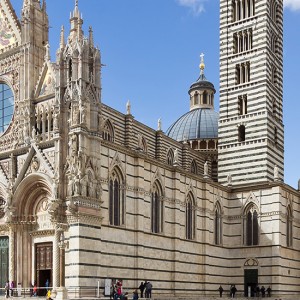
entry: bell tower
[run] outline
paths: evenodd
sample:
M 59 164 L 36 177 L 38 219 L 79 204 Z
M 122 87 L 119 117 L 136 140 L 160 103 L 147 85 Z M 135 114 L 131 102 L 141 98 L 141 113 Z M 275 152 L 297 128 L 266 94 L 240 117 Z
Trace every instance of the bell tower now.
M 60 98 L 61 103 L 69 103 L 68 107 L 70 116 L 70 126 L 81 126 L 96 132 L 98 125 L 98 110 L 101 99 L 101 84 L 100 80 L 101 74 L 101 61 L 100 50 L 94 46 L 94 41 L 92 27 L 89 28 L 89 36 L 85 38 L 82 27 L 83 20 L 78 7 L 78 0 L 76 0 L 74 10 L 71 14 L 70 19 L 70 32 L 66 42 L 65 39 L 65 29 L 61 28 L 60 46 L 57 52 L 57 64 L 59 67 L 59 72 L 58 79 Z
M 220 183 L 226 183 L 227 178 L 232 178 L 232 185 L 282 180 L 284 175 L 284 132 L 282 106 L 283 92 L 283 0 L 235 0 L 231 1 L 220 0 L 220 105 L 218 161 L 218 179 Z

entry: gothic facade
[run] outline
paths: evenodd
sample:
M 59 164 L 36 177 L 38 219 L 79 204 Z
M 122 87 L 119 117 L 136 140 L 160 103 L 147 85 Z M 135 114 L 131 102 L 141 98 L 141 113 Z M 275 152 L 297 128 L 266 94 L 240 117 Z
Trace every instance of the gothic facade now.
M 171 137 L 179 132 L 179 122 L 165 134 L 159 121 L 157 130 L 150 128 L 134 119 L 128 102 L 126 115 L 101 102 L 101 51 L 95 47 L 92 28 L 84 35 L 77 0 L 70 18 L 70 30 L 61 29 L 60 43 L 55 63 L 50 60 L 48 37 L 48 19 L 45 0 L 24 0 L 20 21 L 16 15 L 9 0 L 0 0 L 0 12 L 0 138 L 0 285 L 8 279 L 28 288 L 34 282 L 43 287 L 47 278 L 57 294 L 64 287 L 64 297 L 94 296 L 98 281 L 103 292 L 106 279 L 122 278 L 124 290 L 132 291 L 144 279 L 152 281 L 155 295 L 215 295 L 220 284 L 225 287 L 235 283 L 240 294 L 246 294 L 257 285 L 271 286 L 275 295 L 299 295 L 300 251 L 300 192 L 283 183 L 282 66 L 282 1 L 269 0 L 221 1 L 221 83 L 219 134 L 193 136 L 183 134 L 179 140 Z M 200 77 L 190 88 L 191 106 L 190 116 L 196 119 L 205 116 L 215 117 L 213 102 L 215 88 L 204 77 L 204 64 L 202 60 Z

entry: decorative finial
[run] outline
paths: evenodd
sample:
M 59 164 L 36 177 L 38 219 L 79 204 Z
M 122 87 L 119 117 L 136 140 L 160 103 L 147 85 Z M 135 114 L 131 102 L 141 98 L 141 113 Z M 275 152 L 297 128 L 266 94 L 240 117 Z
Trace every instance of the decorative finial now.
M 127 115 L 130 115 L 131 113 L 131 107 L 130 100 L 128 100 L 126 104 L 126 109 Z
M 200 55 L 200 65 L 199 66 L 201 71 L 200 72 L 201 75 L 204 74 L 205 65 L 204 62 L 204 55 L 202 52 Z
M 48 42 L 45 46 L 46 51 L 45 55 L 45 59 L 46 61 L 50 61 L 51 60 L 50 53 L 50 46 Z
M 162 129 L 162 125 L 161 118 L 159 118 L 158 121 L 158 129 L 156 130 L 161 131 Z

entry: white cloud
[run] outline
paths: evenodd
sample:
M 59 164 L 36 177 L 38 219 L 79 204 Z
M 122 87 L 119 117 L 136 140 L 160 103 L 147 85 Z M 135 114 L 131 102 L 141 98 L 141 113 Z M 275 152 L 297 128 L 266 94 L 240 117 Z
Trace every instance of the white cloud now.
M 205 9 L 204 8 L 204 2 L 209 1 L 207 0 L 177 0 L 177 3 L 182 6 L 184 6 L 190 9 L 194 15 L 198 15 L 202 13 Z
M 284 7 L 289 8 L 292 10 L 300 10 L 300 0 L 284 0 L 283 3 L 284 3 Z

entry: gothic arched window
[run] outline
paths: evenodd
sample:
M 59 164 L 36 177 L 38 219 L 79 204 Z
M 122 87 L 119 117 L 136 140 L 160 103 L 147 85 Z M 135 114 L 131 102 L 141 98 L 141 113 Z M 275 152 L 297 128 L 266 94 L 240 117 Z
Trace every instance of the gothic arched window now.
M 174 162 L 174 153 L 172 149 L 170 149 L 167 154 L 167 164 L 173 166 Z
M 245 212 L 245 226 L 244 230 L 245 234 L 245 244 L 248 246 L 258 245 L 259 228 L 258 227 L 258 213 L 257 208 L 253 205 L 251 205 Z
M 194 199 L 191 193 L 189 193 L 186 200 L 186 239 L 194 239 L 195 235 L 195 211 L 194 207 L 195 207 Z
M 214 215 L 215 219 L 214 220 L 214 241 L 216 245 L 220 245 L 222 242 L 222 221 L 221 212 L 221 208 L 219 203 L 217 203 L 215 208 Z
M 191 173 L 195 174 L 199 173 L 197 171 L 197 164 L 195 160 L 193 160 L 191 164 Z
M 104 140 L 106 140 L 112 142 L 114 141 L 114 134 L 113 127 L 110 121 L 108 120 L 107 120 L 104 125 L 103 128 L 102 136 Z
M 153 233 L 161 233 L 163 230 L 163 207 L 162 194 L 162 190 L 161 186 L 158 181 L 156 181 L 153 186 L 152 192 L 151 195 L 151 229 Z
M 287 247 L 291 247 L 293 244 L 293 226 L 292 215 L 292 211 L 290 206 L 288 206 L 287 211 L 286 228 L 286 239 Z
M 115 168 L 111 174 L 109 182 L 109 220 L 111 225 L 119 226 L 124 224 L 125 218 L 125 199 L 124 190 L 123 188 L 124 182 L 122 174 L 118 168 Z

